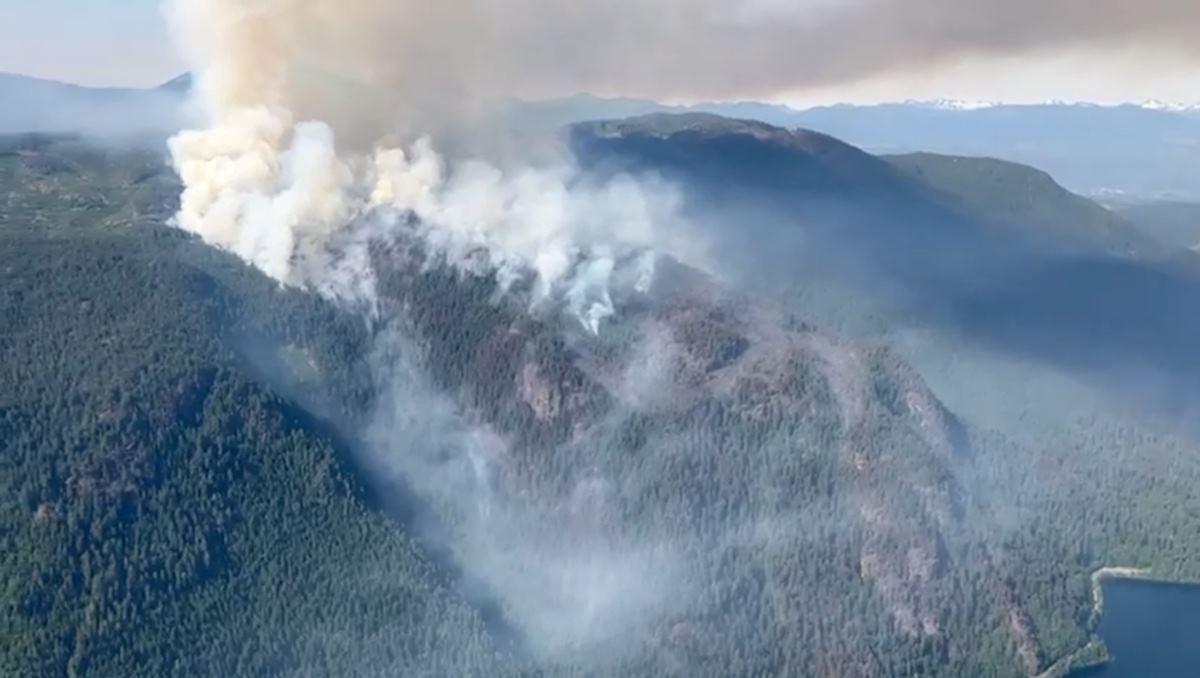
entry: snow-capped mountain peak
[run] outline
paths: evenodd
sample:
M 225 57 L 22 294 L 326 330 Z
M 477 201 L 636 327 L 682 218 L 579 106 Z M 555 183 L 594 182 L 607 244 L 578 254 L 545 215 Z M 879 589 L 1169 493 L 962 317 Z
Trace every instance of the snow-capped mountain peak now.
M 1174 112 L 1200 112 L 1200 103 L 1194 103 L 1166 102 L 1161 100 L 1151 99 L 1141 103 L 1140 107 L 1149 110 L 1158 110 Z
M 1000 102 L 977 100 L 967 100 L 957 99 L 941 98 L 936 100 L 920 101 L 913 100 L 904 102 L 909 105 L 945 110 L 966 111 L 989 108 L 1001 105 Z

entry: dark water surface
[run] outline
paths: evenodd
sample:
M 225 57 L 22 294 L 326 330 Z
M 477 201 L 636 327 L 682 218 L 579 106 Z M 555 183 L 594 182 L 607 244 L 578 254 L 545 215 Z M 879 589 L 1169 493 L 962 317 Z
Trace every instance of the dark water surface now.
M 1126 579 L 1110 579 L 1103 584 L 1105 607 L 1099 630 L 1114 660 L 1108 665 L 1072 675 L 1082 678 L 1200 678 L 1200 586 L 1166 584 Z

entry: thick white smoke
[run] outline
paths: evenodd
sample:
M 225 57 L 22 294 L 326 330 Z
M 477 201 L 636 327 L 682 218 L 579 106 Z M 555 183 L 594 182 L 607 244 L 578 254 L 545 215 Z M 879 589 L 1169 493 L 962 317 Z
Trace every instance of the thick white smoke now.
M 259 107 L 235 110 L 208 130 L 183 132 L 170 142 L 176 167 L 185 184 L 178 224 L 213 244 L 232 251 L 283 283 L 312 287 L 336 296 L 369 294 L 370 271 L 363 240 L 401 224 L 412 226 L 432 250 L 454 262 L 477 265 L 479 256 L 506 281 L 531 272 L 546 295 L 558 286 L 594 330 L 598 321 L 596 305 L 610 307 L 604 288 L 614 257 L 659 244 L 675 219 L 675 201 L 665 186 L 653 193 L 629 178 L 591 185 L 567 166 L 524 168 L 506 173 L 482 161 L 464 161 L 451 169 L 425 137 L 406 147 L 379 147 L 371 156 L 339 155 L 333 130 L 321 122 L 292 123 L 290 112 Z
M 675 220 L 675 201 L 669 189 L 620 178 L 600 184 L 586 180 L 569 162 L 501 169 L 480 159 L 446 162 L 427 135 L 411 135 L 414 123 L 436 108 L 415 91 L 407 102 L 375 94 L 395 82 L 401 66 L 379 65 L 390 74 L 379 81 L 369 79 L 374 54 L 333 41 L 336 36 L 354 46 L 356 36 L 341 30 L 366 31 L 365 24 L 345 19 L 382 13 L 381 5 L 334 13 L 333 3 L 311 0 L 175 0 L 169 8 L 194 59 L 200 94 L 212 121 L 207 129 L 182 132 L 170 141 L 171 154 L 185 187 L 177 224 L 212 244 L 230 250 L 283 283 L 314 288 L 331 296 L 373 298 L 368 242 L 398 227 L 415 229 L 432 252 L 453 262 L 498 272 L 504 283 L 532 274 L 540 295 L 559 294 L 592 332 L 612 310 L 606 287 L 616 258 L 663 244 Z M 367 86 L 346 88 L 350 103 L 326 88 L 344 73 Z M 364 116 L 354 113 L 359 102 L 368 107 L 396 105 L 394 121 L 380 124 L 389 114 L 376 109 Z

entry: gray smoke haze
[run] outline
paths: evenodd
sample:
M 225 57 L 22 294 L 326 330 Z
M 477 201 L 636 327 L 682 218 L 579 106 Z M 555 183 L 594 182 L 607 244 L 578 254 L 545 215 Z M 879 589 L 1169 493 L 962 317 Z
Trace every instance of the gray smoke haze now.
M 513 457 L 524 453 L 487 425 L 471 418 L 449 397 L 439 392 L 425 376 L 423 351 L 397 325 L 381 330 L 372 350 L 372 371 L 382 390 L 366 436 L 368 449 L 363 459 L 379 484 L 408 486 L 428 508 L 428 515 L 418 516 L 417 527 L 424 539 L 449 551 L 469 576 L 463 585 L 469 598 L 497 601 L 507 622 L 517 627 L 527 651 L 542 660 L 593 665 L 631 652 L 651 636 L 651 626 L 682 607 L 689 598 L 684 582 L 685 561 L 680 546 L 687 534 L 645 534 L 620 524 L 622 489 L 617 479 L 606 474 L 596 459 L 571 459 L 568 450 L 557 451 L 558 465 L 570 469 L 564 495 L 538 498 L 512 476 Z

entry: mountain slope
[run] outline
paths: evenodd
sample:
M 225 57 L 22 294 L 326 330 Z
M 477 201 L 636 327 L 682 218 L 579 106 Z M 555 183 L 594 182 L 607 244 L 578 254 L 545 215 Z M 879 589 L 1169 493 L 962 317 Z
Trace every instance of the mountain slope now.
M 1172 110 L 1154 106 L 1066 104 L 965 106 L 941 103 L 911 102 L 874 105 L 838 105 L 799 110 L 779 105 L 755 103 L 702 103 L 690 106 L 670 106 L 651 101 L 577 96 L 564 99 L 516 104 L 509 116 L 549 127 L 656 113 L 705 113 L 757 120 L 777 127 L 815 129 L 875 153 L 896 154 L 931 152 L 948 155 L 993 157 L 1042 168 L 1073 190 L 1089 195 L 1136 199 L 1191 199 L 1200 194 L 1193 148 L 1200 135 L 1200 119 L 1195 110 Z
M 138 226 L 131 214 L 169 214 L 171 202 L 144 201 L 140 166 L 155 166 L 151 156 L 116 154 L 42 140 L 37 149 L 0 158 L 6 197 L 0 222 L 0 563 L 2 577 L 0 673 L 8 675 L 256 675 L 358 671 L 415 674 L 495 674 L 499 650 L 481 614 L 459 596 L 450 572 L 378 510 L 350 463 L 346 441 L 259 378 L 240 347 L 249 340 L 260 348 L 285 339 L 332 356 L 361 340 L 361 330 L 313 300 L 279 290 L 242 266 L 158 227 Z
M 926 286 L 972 263 L 983 248 L 1002 258 L 1013 245 L 1000 240 L 942 202 L 938 194 L 882 160 L 832 137 L 803 130 L 790 131 L 751 121 L 732 120 L 705 114 L 671 115 L 657 114 L 622 121 L 586 123 L 573 127 L 572 141 L 577 154 L 589 166 L 601 171 L 659 175 L 681 187 L 687 196 L 688 216 L 702 227 L 700 233 L 727 262 L 725 273 L 745 269 L 777 274 L 808 267 L 818 276 L 852 277 L 860 265 L 884 269 L 889 277 L 906 285 Z
M 1082 247 L 1119 256 L 1164 256 L 1166 251 L 1144 235 L 1131 223 L 1114 213 L 1087 199 L 1067 191 L 1048 174 L 1030 167 L 1000 160 L 918 153 L 898 156 L 884 156 L 885 160 L 916 180 L 943 193 L 964 212 L 1004 227 L 1025 230 L 1031 237 L 1044 239 L 1048 248 L 1059 242 L 1068 247 Z
M 403 444 L 349 459 L 337 435 L 267 388 L 302 382 L 314 402 L 343 403 L 346 424 L 373 420 L 370 394 L 355 404 L 354 363 L 367 351 L 361 335 L 300 294 L 283 292 L 179 236 L 110 215 L 169 213 L 169 202 L 134 208 L 119 203 L 141 173 L 111 171 L 132 161 L 44 140 L 4 160 L 20 202 L 8 205 L 6 279 L 6 326 L 32 329 L 4 335 L 10 392 L 3 402 L 10 466 L 4 474 L 21 503 L 5 512 L 13 533 L 9 627 L 22 639 L 7 660 L 14 669 L 74 667 L 90 673 L 344 671 L 356 661 L 390 667 L 451 666 L 451 673 L 491 664 L 498 651 L 494 622 L 455 596 L 437 562 L 457 562 L 489 591 L 553 673 L 728 675 L 757 672 L 839 674 L 873 652 L 869 639 L 885 634 L 888 658 L 862 665 L 863 675 L 886 675 L 921 660 L 954 580 L 907 572 L 901 543 L 935 562 L 961 554 L 950 474 L 942 468 L 960 452 L 952 418 L 886 353 L 860 352 L 804 329 L 781 329 L 781 320 L 740 315 L 698 274 L 664 264 L 654 297 L 627 298 L 621 326 L 599 344 L 561 315 L 530 316 L 528 302 L 515 296 L 497 305 L 494 282 L 404 263 L 399 249 L 386 258 L 385 294 L 400 307 L 437 390 L 450 394 L 470 426 L 496 432 L 504 442 L 489 491 L 494 501 L 558 539 L 500 544 L 528 551 L 520 580 L 508 580 L 492 546 L 470 530 L 476 493 L 453 492 L 471 479 L 429 487 L 410 471 L 401 485 L 369 470 L 383 459 L 453 473 L 456 444 L 442 432 L 426 460 L 420 438 L 389 422 L 387 439 Z M 589 605 L 614 634 L 560 656 L 545 624 L 593 639 L 597 631 L 556 588 L 559 557 L 602 558 L 655 607 L 630 610 L 622 589 Z M 392 512 L 410 482 L 415 499 L 452 533 L 447 554 L 430 563 L 423 545 L 391 532 L 370 509 L 372 493 Z M 662 341 L 663 379 L 645 385 L 676 395 L 652 402 L 624 375 L 653 338 Z M 675 580 L 660 600 L 637 579 L 646 548 Z M 66 528 L 39 551 L 36 533 L 61 519 L 95 536 L 71 543 Z M 38 205 L 69 205 L 85 188 L 108 199 L 57 218 Z M 849 498 L 850 490 L 920 520 L 895 522 Z M 94 568 L 98 574 L 55 598 L 58 582 Z M 310 356 L 288 371 L 259 356 Z M 764 614 L 803 620 L 793 626 L 759 622 Z M 523 581 L 542 582 L 546 599 L 532 598 Z M 371 480 L 371 491 L 356 488 L 354 468 Z M 618 643 L 601 662 L 593 643 Z M 853 608 L 838 602 L 839 592 L 861 599 Z M 390 585 L 376 582 L 378 569 L 393 573 Z M 210 648 L 192 657 L 179 654 L 182 647 Z M 860 575 L 859 554 L 871 563 L 865 580 Z M 491 536 L 513 528 L 485 522 Z M 817 522 L 786 528 L 804 514 Z M 52 449 L 76 450 L 57 462 Z M 771 647 L 797 648 L 781 657 Z
M 676 118 L 674 127 L 654 116 L 618 123 L 589 123 L 575 127 L 575 144 L 585 161 L 609 171 L 660 174 L 684 187 L 691 216 L 718 259 L 721 273 L 797 297 L 805 314 L 846 331 L 867 334 L 907 327 L 933 328 L 987 348 L 1069 371 L 1121 396 L 1128 378 L 1148 386 L 1153 407 L 1173 407 L 1173 416 L 1200 402 L 1191 347 L 1200 342 L 1200 327 L 1186 310 L 1200 291 L 1197 258 L 1154 245 L 1100 207 L 1064 192 L 1037 171 L 986 161 L 920 156 L 889 163 L 824 135 L 711 118 L 700 132 L 689 117 Z
M 6 672 L 107 675 L 450 674 L 615 675 L 1032 676 L 1087 643 L 1093 629 L 1090 573 L 1105 564 L 1151 565 L 1164 578 L 1200 576 L 1195 521 L 1200 458 L 1187 440 L 1148 433 L 1122 419 L 1080 420 L 1030 442 L 961 418 L 883 336 L 865 342 L 840 339 L 812 325 L 814 305 L 765 296 L 659 256 L 645 285 L 645 260 L 618 262 L 612 293 L 617 312 L 596 335 L 519 281 L 503 292 L 494 277 L 446 267 L 404 231 L 373 248 L 381 298 L 369 322 L 300 291 L 289 291 L 162 224 L 173 209 L 174 179 L 154 158 L 42 137 L 8 140 L 0 156 L 1 274 L 0 483 L 5 483 L 2 627 L 14 640 L 1 656 Z M 868 250 L 859 266 L 885 261 L 914 231 L 964 247 L 996 230 L 894 167 L 827 136 L 690 116 L 609 124 L 579 141 L 606 170 L 655 171 L 681 182 L 703 209 L 772 200 L 741 216 L 729 238 L 758 237 L 784 261 L 817 261 L 831 251 L 796 252 L 774 235 L 808 225 L 781 218 L 840 216 L 817 228 Z M 909 285 L 924 279 L 911 261 L 884 269 Z M 946 281 L 962 267 L 951 260 L 933 273 Z
M 433 379 L 484 426 L 498 483 L 484 486 L 501 497 L 527 497 L 567 515 L 549 519 L 553 546 L 601 543 L 618 551 L 649 545 L 663 553 L 683 552 L 688 565 L 664 582 L 636 567 L 627 571 L 671 592 L 660 617 L 634 615 L 623 620 L 638 630 L 634 656 L 614 672 L 658 675 L 675 666 L 685 675 L 1034 675 L 1088 642 L 1090 623 L 1090 572 L 1104 562 L 1154 562 L 1165 577 L 1194 577 L 1200 563 L 1187 554 L 1193 525 L 1183 512 L 1160 528 L 1166 496 L 1191 504 L 1187 487 L 1200 471 L 1192 443 L 1096 421 L 1070 425 L 1027 446 L 962 423 L 896 354 L 877 346 L 840 341 L 780 312 L 772 303 L 730 290 L 685 267 L 660 260 L 653 287 L 616 295 L 617 316 L 596 337 L 554 313 L 528 315 L 529 299 L 498 295 L 495 282 L 417 266 L 423 256 L 401 241 L 380 260 L 385 298 L 407 312 L 406 331 L 423 347 Z M 750 124 L 691 117 L 608 123 L 599 136 L 626 140 L 630 134 L 669 162 L 634 161 L 670 174 L 714 137 L 726 144 L 780 143 L 803 157 L 794 164 L 748 166 L 732 151 L 730 186 L 782 165 L 781 184 L 803 173 L 813 158 L 831 157 L 842 167 L 868 166 L 894 188 L 904 181 L 833 139 L 799 137 Z M 1161 551 L 1136 535 L 1155 528 L 1175 534 L 1173 545 Z M 826 191 L 852 191 L 849 179 L 825 176 Z M 1132 499 L 1131 473 L 1147 480 L 1145 498 Z M 718 167 L 687 163 L 705 178 Z M 540 582 L 539 567 L 527 566 L 525 577 Z M 1053 515 L 1063 530 L 1040 528 Z M 461 520 L 471 505 L 448 510 Z
M 789 124 L 816 128 L 876 152 L 901 153 L 924 151 L 953 155 L 997 157 L 1045 169 L 1074 190 L 1096 195 L 1109 191 L 1144 196 L 1196 195 L 1198 187 L 1193 179 L 1196 167 L 1191 147 L 1200 136 L 1200 118 L 1182 113 L 1131 106 L 1056 105 L 998 106 L 973 110 L 949 110 L 919 105 L 887 104 L 876 106 L 836 106 L 805 111 Z
M 1200 204 L 1182 202 L 1153 202 L 1137 204 L 1115 204 L 1113 209 L 1141 230 L 1145 237 L 1151 238 L 1167 247 L 1182 249 L 1196 249 L 1200 244 Z

